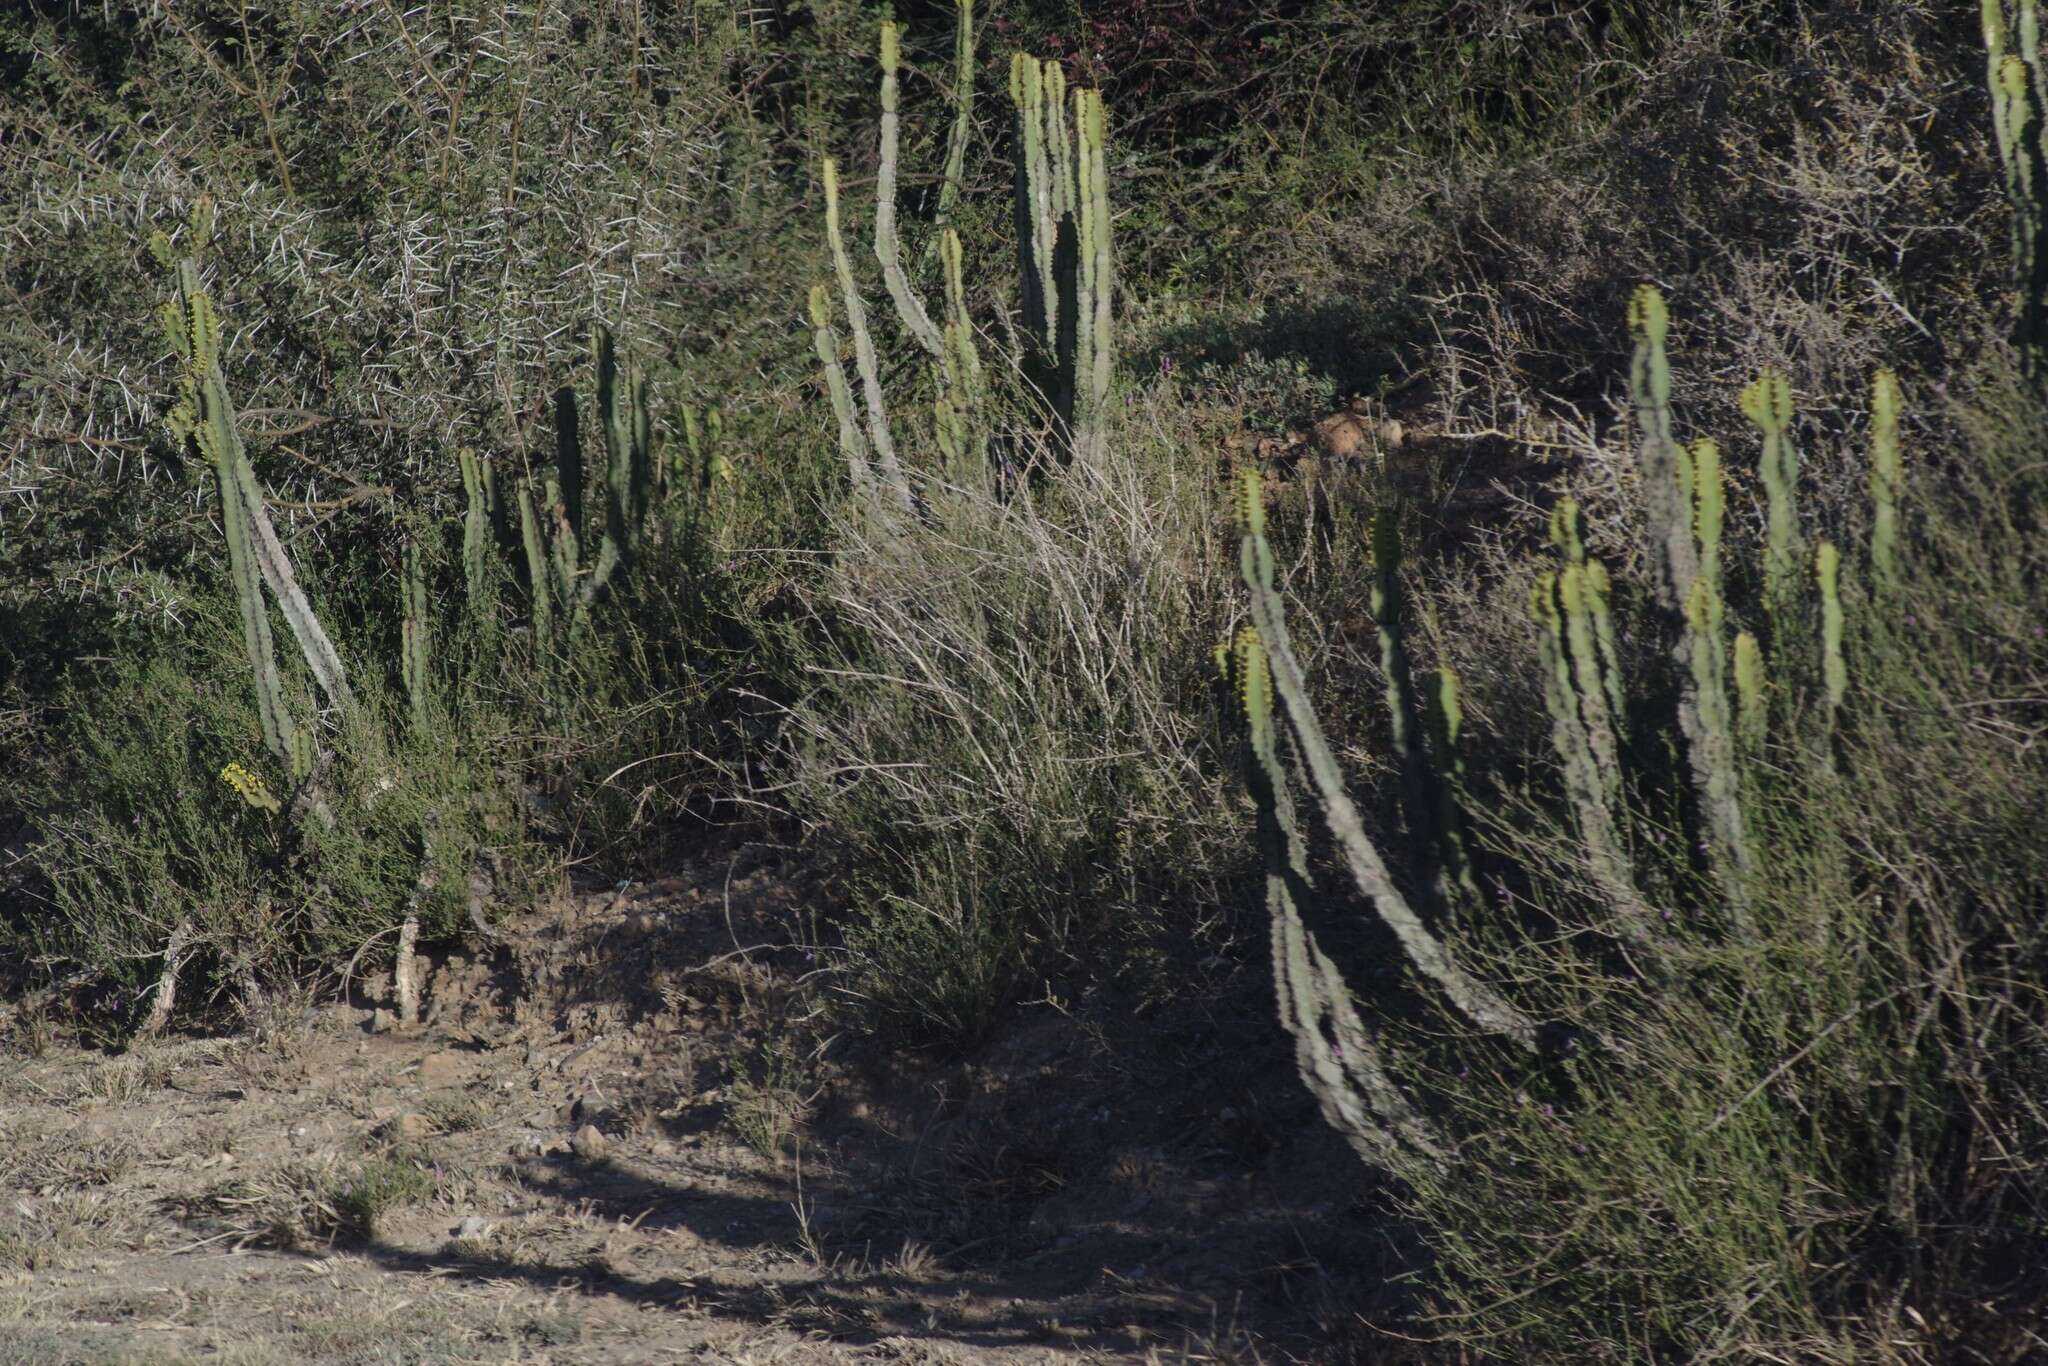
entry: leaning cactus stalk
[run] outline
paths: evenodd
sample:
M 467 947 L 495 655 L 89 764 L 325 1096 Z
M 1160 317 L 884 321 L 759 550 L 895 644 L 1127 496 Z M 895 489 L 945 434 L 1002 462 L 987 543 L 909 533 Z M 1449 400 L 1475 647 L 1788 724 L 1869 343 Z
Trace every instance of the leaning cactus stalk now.
M 866 314 L 840 222 L 838 165 L 834 159 L 826 158 L 823 165 L 827 236 L 854 345 L 856 363 L 865 399 L 869 440 L 890 496 L 908 513 L 914 506 L 911 490 L 894 445 L 880 375 L 878 358 L 867 324 Z
M 1278 754 L 1272 679 L 1264 647 L 1256 631 L 1247 626 L 1238 635 L 1231 671 L 1236 677 L 1253 760 L 1246 770 L 1257 811 L 1273 937 L 1273 963 L 1280 1019 L 1295 1043 L 1298 1070 L 1328 1120 L 1367 1162 L 1389 1167 L 1404 1159 L 1441 1160 L 1444 1147 L 1391 1078 L 1372 1035 L 1365 1027 L 1337 965 L 1324 953 L 1302 919 L 1298 903 L 1311 891 L 1304 837 L 1298 826 L 1288 776 Z
M 152 253 L 173 276 L 178 295 L 164 307 L 166 337 L 184 364 L 179 399 L 168 420 L 177 439 L 190 442 L 215 468 L 229 550 L 229 570 L 237 592 L 266 744 L 279 759 L 290 761 L 296 730 L 287 709 L 258 577 L 270 588 L 317 683 L 330 701 L 346 707 L 354 702 L 339 656 L 300 588 L 289 558 L 270 523 L 263 493 L 242 441 L 220 363 L 221 329 L 219 317 L 200 280 L 200 261 L 213 231 L 211 200 L 200 198 L 190 221 L 192 251 L 179 258 L 161 232 L 151 236 Z
M 899 133 L 898 84 L 899 45 L 897 24 L 885 20 L 880 26 L 881 103 L 880 140 L 874 251 L 882 270 L 885 285 L 907 331 L 935 359 L 944 360 L 945 348 L 943 337 L 911 287 L 901 263 L 902 251 L 897 228 L 897 193 Z
M 1248 589 L 1251 613 L 1273 681 L 1327 824 L 1355 884 L 1399 942 L 1408 962 L 1446 994 L 1456 1009 L 1481 1028 L 1505 1036 L 1526 1049 L 1535 1050 L 1535 1022 L 1453 961 L 1445 945 L 1427 928 L 1397 886 L 1366 833 L 1363 818 L 1349 796 L 1338 764 L 1314 713 L 1286 625 L 1283 603 L 1276 582 L 1272 551 L 1264 533 L 1264 513 L 1259 472 L 1247 470 L 1241 500 L 1244 533 L 1241 546 L 1241 572 Z

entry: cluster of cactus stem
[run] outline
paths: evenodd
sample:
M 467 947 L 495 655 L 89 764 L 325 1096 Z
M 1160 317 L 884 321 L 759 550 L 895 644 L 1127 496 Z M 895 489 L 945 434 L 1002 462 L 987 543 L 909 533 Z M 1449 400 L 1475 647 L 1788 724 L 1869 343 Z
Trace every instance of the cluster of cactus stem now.
M 1661 295 L 1644 285 L 1628 310 L 1636 345 L 1631 377 L 1647 528 L 1647 621 L 1652 637 L 1665 636 L 1702 849 L 1733 933 L 1750 923 L 1756 859 L 1745 799 L 1774 714 L 1769 674 L 1816 680 L 1821 739 L 1829 743 L 1849 697 L 1843 557 L 1835 541 L 1819 538 L 1808 556 L 1799 524 L 1790 383 L 1769 371 L 1743 393 L 1743 409 L 1761 431 L 1766 500 L 1761 633 L 1732 628 L 1723 563 L 1728 490 L 1719 446 L 1707 439 L 1683 446 L 1673 433 L 1667 311 Z M 1281 1018 L 1295 1038 L 1300 1072 L 1330 1119 L 1368 1160 L 1387 1165 L 1442 1156 L 1444 1146 L 1398 1088 L 1343 982 L 1302 919 L 1311 881 L 1276 718 L 1284 716 L 1301 769 L 1353 883 L 1396 937 L 1409 964 L 1477 1028 L 1534 1050 L 1536 1024 L 1502 993 L 1465 973 L 1397 886 L 1370 841 L 1314 714 L 1287 630 L 1257 475 L 1241 491 L 1241 568 L 1251 623 L 1219 660 L 1235 683 L 1250 737 L 1249 777 L 1265 860 Z M 1650 719 L 1627 687 L 1616 588 L 1608 570 L 1589 550 L 1582 510 L 1568 497 L 1554 507 L 1549 533 L 1559 564 L 1539 575 L 1530 595 L 1550 729 L 1585 866 L 1621 937 L 1652 952 L 1641 965 L 1654 966 L 1670 932 L 1637 886 L 1637 844 L 1658 834 L 1633 828 L 1633 802 L 1658 779 L 1654 767 L 1633 773 L 1631 733 Z M 1391 512 L 1375 517 L 1373 595 L 1394 751 L 1413 828 L 1431 817 L 1438 887 L 1469 891 L 1475 879 L 1460 822 L 1459 706 L 1456 674 L 1442 670 L 1433 696 L 1418 702 L 1402 628 L 1398 544 Z M 1871 385 L 1870 483 L 1874 513 L 1868 553 L 1873 603 L 1897 591 L 1903 478 L 1897 377 L 1881 370 Z M 1426 716 L 1427 747 L 1418 739 L 1417 715 Z
M 1248 591 L 1250 615 L 1259 655 L 1325 821 L 1353 883 L 1394 936 L 1410 966 L 1450 1000 L 1454 1007 L 1477 1026 L 1533 1050 L 1536 1036 L 1531 1019 L 1464 969 L 1400 888 L 1367 834 L 1364 819 L 1350 796 L 1337 761 L 1312 707 L 1304 674 L 1293 647 L 1276 578 L 1274 556 L 1265 532 L 1262 485 L 1257 471 L 1246 471 L 1240 492 L 1241 545 L 1239 566 Z M 1272 806 L 1287 786 L 1276 762 L 1261 800 L 1262 816 L 1291 827 L 1290 811 Z M 1245 691 L 1248 715 L 1254 694 Z
M 201 263 L 213 231 L 211 199 L 201 196 L 191 212 L 186 252 L 178 254 L 161 231 L 150 236 L 151 253 L 172 277 L 176 293 L 162 308 L 164 335 L 181 363 L 179 398 L 167 419 L 175 439 L 189 444 L 212 465 L 217 479 L 230 578 L 234 584 L 265 744 L 278 759 L 298 770 L 310 740 L 292 716 L 275 652 L 264 588 L 275 599 L 313 678 L 330 703 L 345 707 L 354 701 L 339 655 L 299 585 L 291 562 L 269 519 L 264 492 L 247 455 L 220 363 L 222 328 L 218 312 L 201 282 Z
M 1012 94 L 1016 112 L 1016 195 L 1026 352 L 1017 362 L 1051 410 L 1058 438 L 1077 459 L 1100 461 L 1114 353 L 1105 117 L 1099 91 L 1066 91 L 1060 67 L 1020 55 L 1012 63 Z M 988 463 L 992 430 L 991 393 L 965 299 L 963 245 L 950 221 L 960 193 L 974 102 L 973 0 L 957 0 L 955 116 L 936 219 L 944 309 L 935 320 L 910 277 L 898 217 L 900 122 L 900 37 L 896 23 L 882 22 L 879 39 L 881 121 L 873 248 L 892 306 L 903 328 L 933 364 L 938 394 L 933 404 L 934 432 L 948 474 L 960 476 Z M 809 292 L 808 314 L 849 477 L 856 492 L 894 510 L 914 510 L 918 498 L 896 446 L 877 348 L 844 230 L 838 161 L 828 157 L 822 167 L 827 238 L 839 300 L 851 338 L 859 401 L 845 366 L 830 286 L 820 283 Z
M 556 467 L 542 478 L 543 495 L 537 508 L 531 487 L 515 493 L 520 537 L 530 590 L 533 628 L 537 639 L 549 638 L 558 619 L 578 628 L 623 570 L 629 570 L 647 533 L 649 513 L 667 476 L 655 457 L 648 381 L 636 366 L 621 368 L 612 331 L 600 324 L 594 336 L 598 413 L 606 445 L 605 516 L 594 557 L 585 557 L 588 538 L 582 444 L 575 393 L 566 387 L 555 393 Z M 478 547 L 482 545 L 485 494 L 471 492 L 471 524 Z M 473 490 L 488 489 L 488 476 L 469 481 Z M 482 578 L 480 549 L 475 576 Z M 466 564 L 470 539 L 466 529 Z
M 1010 81 L 1013 116 L 1014 193 L 1024 320 L 1057 418 L 1070 433 L 1075 455 L 1090 464 L 1100 461 L 1109 388 L 1115 362 L 1111 302 L 1113 271 L 1107 179 L 1105 110 L 1099 90 L 1068 89 L 1060 63 L 1014 53 Z
M 1995 142 L 2013 211 L 2012 240 L 2014 275 L 2021 295 L 2014 333 L 2026 374 L 2037 380 L 2048 379 L 2048 73 L 2044 73 L 2037 0 L 2018 0 L 2013 25 L 2008 26 L 2005 0 L 1981 0 L 1981 20 L 1987 55 L 1987 82 L 1991 99 Z M 2017 51 L 2008 47 L 2009 37 L 2017 40 Z
M 1630 849 L 1626 838 L 1623 751 L 1627 728 L 1626 697 L 1612 613 L 1612 583 L 1604 564 L 1587 554 L 1581 510 L 1567 497 L 1552 511 L 1551 540 L 1564 559 L 1561 569 L 1541 575 L 1531 593 L 1531 614 L 1537 624 L 1539 659 L 1554 748 L 1561 764 L 1567 800 L 1593 875 L 1610 905 L 1618 908 L 1632 937 L 1646 933 L 1646 911 L 1634 885 Z

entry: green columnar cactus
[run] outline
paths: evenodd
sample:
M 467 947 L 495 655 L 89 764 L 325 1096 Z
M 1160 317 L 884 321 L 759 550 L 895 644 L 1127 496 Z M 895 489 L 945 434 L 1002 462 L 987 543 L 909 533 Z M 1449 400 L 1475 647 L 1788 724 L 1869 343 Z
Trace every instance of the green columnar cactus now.
M 1797 599 L 1802 553 L 1797 510 L 1799 458 L 1789 433 L 1794 410 L 1789 382 L 1781 370 L 1767 370 L 1742 391 L 1740 405 L 1745 416 L 1761 431 L 1763 439 L 1760 472 L 1767 494 L 1767 532 L 1764 564 L 1765 602 L 1775 622 L 1782 620 Z
M 1115 355 L 1112 304 L 1114 275 L 1106 152 L 1106 113 L 1099 91 L 1073 89 L 1070 110 L 1062 67 L 1017 53 L 1012 63 L 1011 92 L 1015 117 L 1015 180 L 1025 326 L 1036 347 L 1046 393 L 1076 452 L 1088 463 L 1103 457 L 1104 426 Z
M 1621 909 L 1638 939 L 1647 931 L 1647 913 L 1636 890 L 1623 830 L 1617 819 L 1622 791 L 1617 739 L 1611 727 L 1610 692 L 1597 631 L 1588 625 L 1604 607 L 1608 581 L 1597 560 L 1588 560 L 1542 576 L 1531 593 L 1531 614 L 1539 626 L 1538 651 L 1547 707 L 1552 719 L 1552 741 L 1563 768 L 1567 801 L 1588 853 L 1592 873 L 1611 903 Z
M 532 618 L 536 639 L 547 639 L 559 612 L 575 630 L 622 570 L 629 570 L 647 532 L 659 466 L 654 447 L 649 381 L 634 366 L 621 367 L 611 330 L 600 325 L 593 338 L 598 412 L 605 436 L 607 458 L 606 513 L 595 560 L 585 566 L 582 497 L 585 481 L 574 391 L 566 387 L 556 393 L 556 458 L 553 470 L 542 475 L 543 502 L 537 510 L 529 487 L 516 491 L 521 543 L 531 588 Z
M 1533 1051 L 1536 1045 L 1534 1022 L 1491 988 L 1472 977 L 1452 959 L 1442 942 L 1431 933 L 1394 883 L 1381 857 L 1368 838 L 1360 813 L 1347 792 L 1340 769 L 1313 710 L 1287 628 L 1270 545 L 1265 535 L 1261 479 L 1257 470 L 1247 470 L 1240 495 L 1244 530 L 1241 546 L 1241 571 L 1249 592 L 1251 614 L 1281 703 L 1332 835 L 1359 892 L 1368 899 L 1401 946 L 1409 963 L 1435 984 L 1468 1019 Z
M 840 343 L 832 325 L 830 291 L 826 285 L 818 284 L 812 288 L 809 298 L 809 309 L 815 348 L 838 425 L 840 450 L 847 463 L 850 482 L 857 494 L 866 494 L 872 486 L 873 474 L 869 463 L 867 442 L 861 431 L 854 407 L 851 389 L 840 354 Z
M 1903 493 L 1903 472 L 1898 430 L 1902 400 L 1897 376 L 1888 368 L 1878 370 L 1873 380 L 1871 399 L 1871 468 L 1870 477 L 1873 511 L 1870 552 L 1873 592 L 1886 600 L 1896 596 L 1898 581 L 1899 504 Z
M 1768 730 L 1768 706 L 1764 665 L 1760 644 L 1752 633 L 1745 631 L 1737 634 L 1733 651 L 1734 676 L 1739 705 L 1738 720 L 1738 735 L 1744 750 L 1753 750 L 1760 746 Z
M 1635 342 L 1631 373 L 1631 390 L 1640 437 L 1639 460 L 1648 520 L 1650 573 L 1657 602 L 1672 618 L 1681 618 L 1696 569 L 1690 514 L 1691 499 L 1689 457 L 1674 437 L 1670 407 L 1671 380 L 1665 344 L 1670 320 L 1663 296 L 1653 285 L 1639 285 L 1631 298 L 1627 319 Z
M 295 785 L 302 788 L 310 782 L 316 769 L 318 756 L 314 737 L 310 729 L 300 729 L 294 736 L 290 749 L 288 768 Z
M 966 151 L 973 132 L 975 34 L 973 20 L 973 0 L 956 0 L 955 82 L 955 121 L 949 137 L 947 155 L 935 220 L 941 227 L 949 223 L 963 191 Z
M 1722 474 L 1718 445 L 1708 438 L 1694 443 L 1691 449 L 1692 471 L 1695 494 L 1695 526 L 1698 550 L 1698 572 L 1708 583 L 1718 602 L 1723 591 L 1721 568 L 1721 546 L 1725 515 L 1725 482 Z
M 338 653 L 299 586 L 290 560 L 269 521 L 264 495 L 242 441 L 220 363 L 221 329 L 218 315 L 200 280 L 200 259 L 209 242 L 213 225 L 211 200 L 201 196 L 190 219 L 191 251 L 180 258 L 162 233 L 152 234 L 151 252 L 172 275 L 177 293 L 161 312 L 167 338 L 183 363 L 179 401 L 167 418 L 176 439 L 190 442 L 215 468 L 229 550 L 229 569 L 237 591 L 266 744 L 280 759 L 290 760 L 296 732 L 285 703 L 261 587 L 268 585 L 318 685 L 330 700 L 346 707 L 354 702 Z
M 1687 623 L 1692 665 L 1688 699 L 1692 709 L 1688 749 L 1701 805 L 1711 836 L 1709 854 L 1740 922 L 1752 867 L 1741 803 L 1735 727 L 1728 700 L 1726 649 L 1720 626 L 1724 611 L 1719 594 L 1704 575 L 1697 578 L 1688 602 Z
M 573 387 L 563 386 L 557 390 L 554 399 L 556 454 L 553 486 L 549 488 L 547 507 L 556 524 L 558 545 L 573 566 L 581 561 L 581 546 L 585 528 L 583 487 L 584 481 L 578 405 Z
M 1443 853 L 1444 874 L 1451 887 L 1469 896 L 1478 892 L 1460 801 L 1465 779 L 1465 765 L 1461 743 L 1463 712 L 1459 676 L 1450 665 L 1439 667 L 1434 685 L 1425 692 L 1426 721 L 1429 732 L 1438 808 L 1438 831 Z
M 972 324 L 966 309 L 963 277 L 962 244 L 956 231 L 947 227 L 941 237 L 941 250 L 946 296 L 946 320 L 944 326 L 944 390 L 935 403 L 938 438 L 947 462 L 956 470 L 978 467 L 986 463 L 988 439 L 985 420 L 985 384 Z
M 1078 136 L 1076 167 L 1080 267 L 1075 309 L 1077 322 L 1075 363 L 1078 417 L 1077 449 L 1084 459 L 1099 465 L 1106 456 L 1106 425 L 1115 354 L 1112 303 L 1114 275 L 1106 150 L 1106 110 L 1099 90 L 1075 91 L 1075 119 Z
M 1583 512 L 1574 499 L 1565 496 L 1553 509 L 1550 524 L 1550 540 L 1563 556 L 1568 566 L 1580 566 L 1584 569 L 1583 597 L 1595 650 L 1590 657 L 1601 684 L 1610 725 L 1618 740 L 1626 734 L 1627 706 L 1610 604 L 1612 582 L 1603 564 L 1588 555 L 1585 541 Z
M 1256 631 L 1247 626 L 1238 633 L 1231 670 L 1238 683 L 1252 758 L 1246 773 L 1255 801 L 1273 934 L 1273 965 L 1280 1020 L 1295 1042 L 1298 1071 L 1328 1120 L 1367 1162 L 1385 1165 L 1416 1157 L 1439 1161 L 1445 1151 L 1428 1124 L 1395 1085 L 1337 967 L 1321 949 L 1300 915 L 1299 901 L 1312 893 L 1306 854 L 1286 771 L 1278 751 L 1272 678 L 1265 650 Z
M 2012 243 L 2014 275 L 2022 296 L 2013 335 L 2026 373 L 2037 380 L 2048 375 L 2048 241 L 2043 237 L 2048 224 L 2048 147 L 2043 144 L 2048 135 L 2048 81 L 2043 74 L 2036 0 L 2018 0 L 2018 52 L 2008 51 L 2004 0 L 1981 0 L 1981 18 L 1987 53 L 1987 81 L 1992 101 L 1994 137 L 2013 211 Z
M 944 337 L 911 287 L 901 263 L 901 245 L 897 227 L 897 194 L 899 127 L 898 88 L 899 42 L 897 24 L 885 20 L 880 26 L 879 54 L 882 71 L 880 91 L 881 121 L 874 252 L 883 272 L 884 282 L 906 330 L 936 359 L 945 359 Z
M 537 641 L 551 639 L 553 628 L 553 606 L 557 591 L 552 563 L 544 546 L 540 522 L 535 512 L 530 491 L 521 487 L 516 493 L 522 542 L 531 588 L 532 627 Z
M 1025 328 L 1042 343 L 1051 336 L 1056 295 L 1053 276 L 1054 219 L 1052 209 L 1052 179 L 1047 159 L 1045 125 L 1045 65 L 1021 51 L 1012 56 L 1010 91 L 1013 108 L 1013 202 L 1020 263 L 1021 302 Z
M 608 327 L 598 326 L 595 341 L 599 414 L 603 423 L 607 455 L 607 517 L 595 563 L 579 584 L 578 601 L 586 605 L 607 589 L 615 571 L 632 563 L 651 501 L 652 423 L 646 379 L 634 367 L 620 374 L 614 339 Z
M 1691 447 L 1699 570 L 1686 615 L 1685 646 L 1691 661 L 1690 683 L 1682 702 L 1681 725 L 1688 738 L 1689 758 L 1703 811 L 1713 836 L 1710 848 L 1725 889 L 1736 907 L 1743 905 L 1751 862 L 1740 796 L 1737 739 L 1728 697 L 1728 664 L 1721 568 L 1721 544 L 1725 510 L 1725 489 L 1717 444 L 1703 439 Z
M 827 157 L 823 164 L 827 235 L 854 344 L 856 367 L 861 377 L 867 412 L 867 434 L 890 496 L 908 513 L 914 505 L 908 481 L 894 448 L 880 376 L 879 363 L 866 320 L 866 315 L 840 225 L 838 168 L 835 160 Z
M 457 452 L 467 501 L 464 526 L 463 559 L 465 585 L 470 603 L 481 604 L 487 600 L 487 564 L 486 557 L 490 526 L 489 491 L 492 483 L 489 460 L 464 447 Z
M 430 657 L 428 602 L 425 578 L 417 546 L 406 547 L 401 582 L 401 676 L 409 700 L 413 723 L 418 733 L 425 734 L 429 728 Z
M 1384 506 L 1374 511 L 1371 545 L 1375 575 L 1370 599 L 1385 686 L 1392 745 L 1408 791 L 1411 819 L 1421 820 L 1426 830 L 1429 820 L 1422 797 L 1426 782 L 1426 761 L 1416 729 L 1418 710 L 1405 638 L 1404 605 L 1399 573 L 1401 552 L 1398 520 L 1393 510 Z
M 1843 650 L 1844 614 L 1840 596 L 1840 558 L 1838 548 L 1830 541 L 1823 540 L 1818 545 L 1815 557 L 1815 571 L 1821 606 L 1822 675 L 1825 693 L 1826 713 L 1826 729 L 1832 733 L 1837 715 L 1846 697 L 1848 676 Z

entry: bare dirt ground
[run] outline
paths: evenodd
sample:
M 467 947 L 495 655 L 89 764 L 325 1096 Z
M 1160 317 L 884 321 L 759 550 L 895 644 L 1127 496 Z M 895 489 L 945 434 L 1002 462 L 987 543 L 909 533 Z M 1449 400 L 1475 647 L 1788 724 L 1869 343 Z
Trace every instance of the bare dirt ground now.
M 433 962 L 419 1028 L 390 1029 L 388 982 L 369 981 L 341 1001 L 277 1000 L 237 1036 L 167 1039 L 116 1054 L 75 1047 L 18 1011 L 0 1058 L 0 1363 L 242 1362 L 1133 1362 L 1395 1359 L 1363 1322 L 1394 1312 L 1392 1227 L 1362 1204 L 1363 1172 L 1306 1101 L 1269 1008 L 1255 952 L 1148 1009 L 1025 1008 L 969 1058 L 896 1057 L 823 1030 L 808 887 L 774 848 L 728 836 L 659 882 L 566 892 L 500 922 L 493 937 Z

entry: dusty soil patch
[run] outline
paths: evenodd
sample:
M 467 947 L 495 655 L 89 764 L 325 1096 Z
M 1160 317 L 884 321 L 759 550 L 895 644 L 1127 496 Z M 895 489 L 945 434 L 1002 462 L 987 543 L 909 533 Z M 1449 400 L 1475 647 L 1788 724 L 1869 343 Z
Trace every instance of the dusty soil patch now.
M 0 1363 L 121 1362 L 1136 1361 L 1346 1359 L 1367 1341 L 1358 1316 L 1389 1311 L 1390 1234 L 1358 1203 L 1363 1175 L 1301 1095 L 1284 1042 L 1260 1030 L 1255 957 L 1140 1015 L 1029 1008 L 970 1059 L 899 1058 L 819 1031 L 813 890 L 785 871 L 776 850 L 729 837 L 660 882 L 566 893 L 431 967 L 419 1030 L 389 1030 L 377 981 L 344 1003 L 279 1002 L 242 1037 L 168 1040 L 118 1057 L 57 1046 L 0 1062 Z

